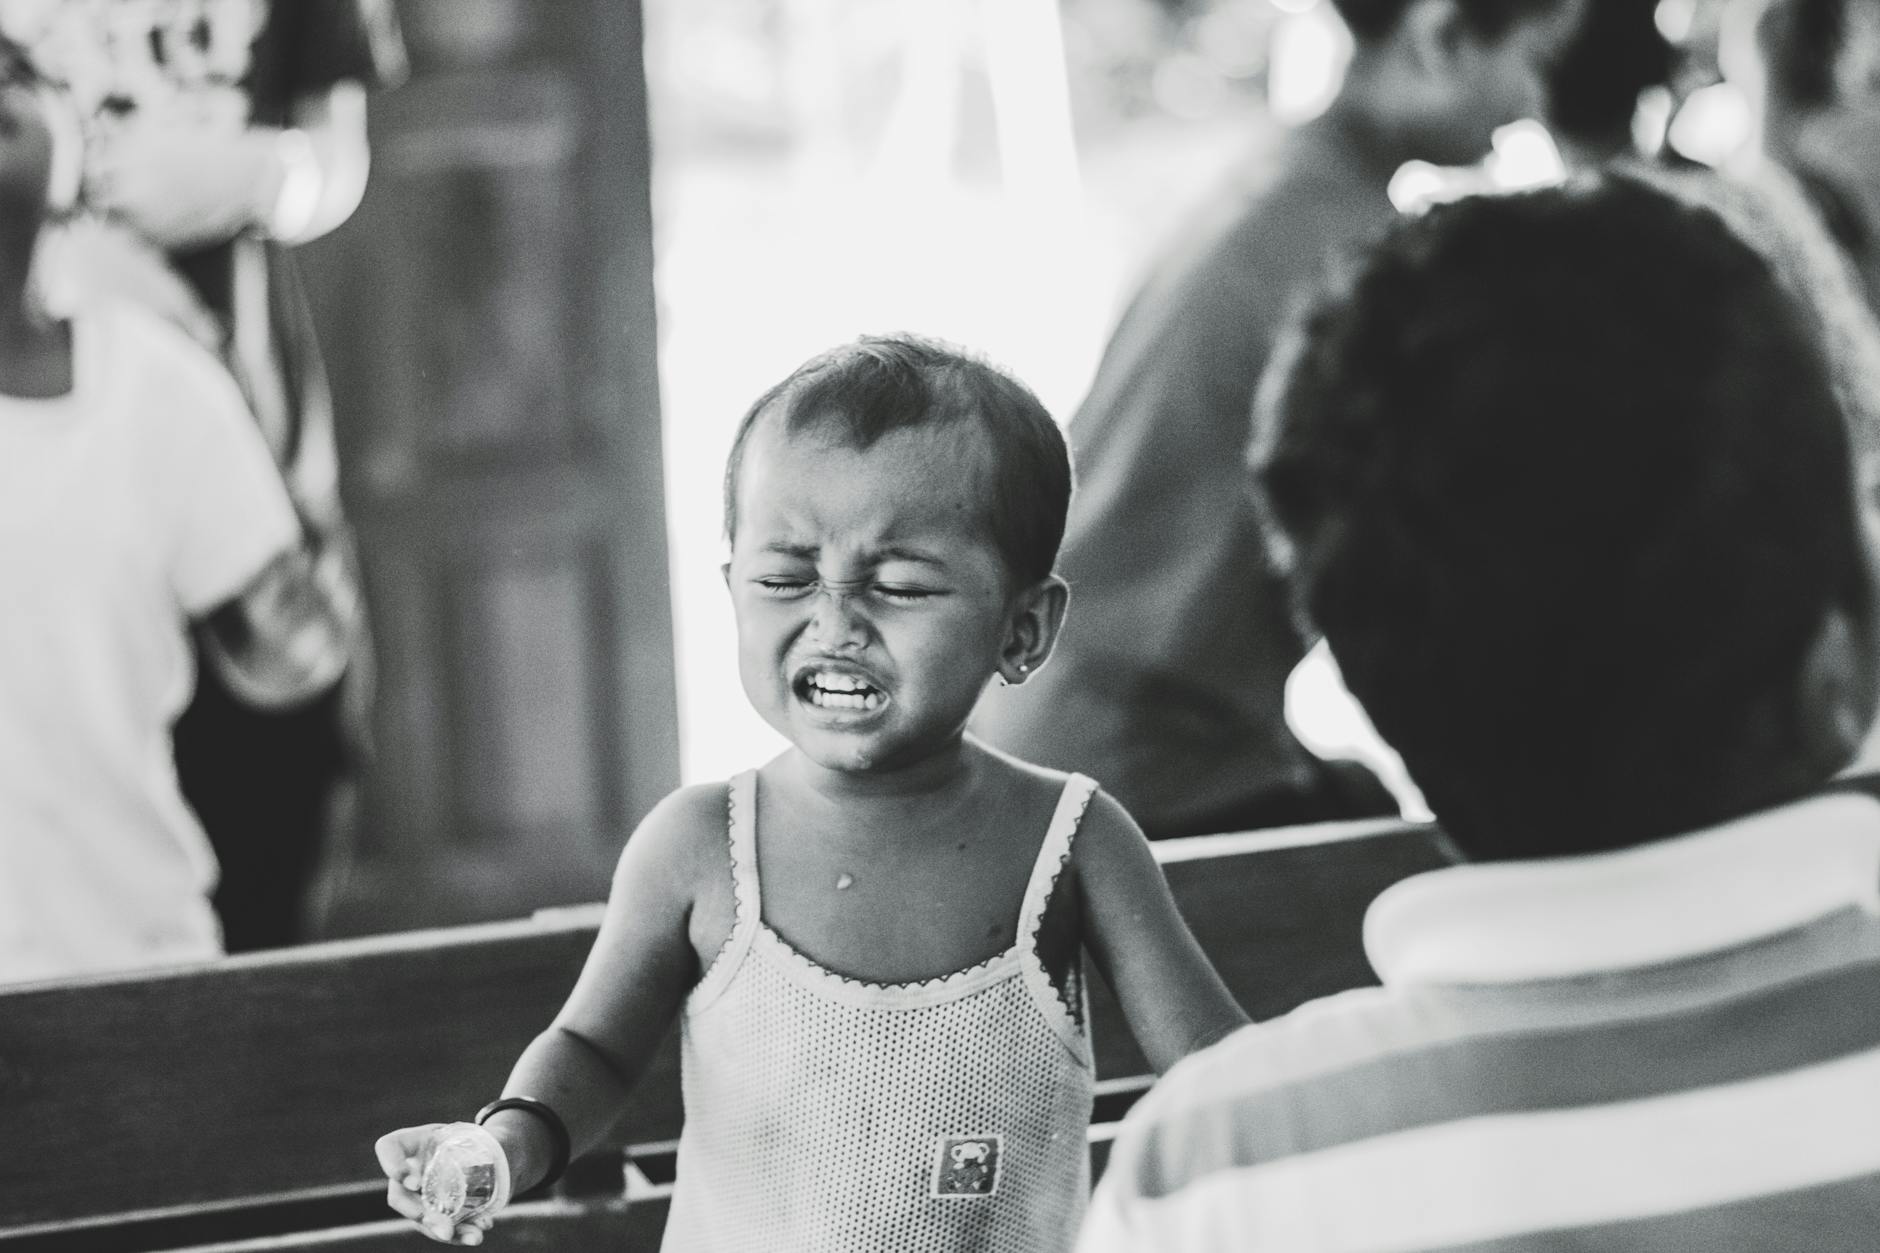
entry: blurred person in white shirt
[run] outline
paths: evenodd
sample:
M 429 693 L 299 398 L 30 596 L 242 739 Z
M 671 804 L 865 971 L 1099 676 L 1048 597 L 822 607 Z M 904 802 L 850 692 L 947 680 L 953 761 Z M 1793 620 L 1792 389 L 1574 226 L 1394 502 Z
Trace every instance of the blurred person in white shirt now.
M 190 632 L 200 633 L 202 655 L 234 692 L 258 708 L 291 708 L 331 688 L 358 621 L 334 564 L 307 555 L 289 496 L 232 378 L 213 356 L 173 326 L 127 304 L 102 305 L 69 319 L 47 315 L 34 294 L 31 274 L 42 225 L 76 193 L 76 163 L 50 120 L 53 98 L 17 48 L 0 44 L 0 981 L 36 980 L 211 958 L 221 953 L 220 929 L 210 903 L 216 860 L 176 781 L 170 728 L 197 683 Z

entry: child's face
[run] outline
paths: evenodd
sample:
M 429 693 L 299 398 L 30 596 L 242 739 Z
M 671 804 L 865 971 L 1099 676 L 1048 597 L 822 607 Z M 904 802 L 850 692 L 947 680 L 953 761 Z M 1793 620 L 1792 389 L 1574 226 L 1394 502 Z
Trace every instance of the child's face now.
M 813 761 L 835 771 L 889 770 L 914 764 L 955 743 L 1012 635 L 1015 612 L 1011 578 L 985 527 L 984 466 L 990 454 L 972 423 L 894 431 L 863 452 L 816 433 L 790 434 L 779 417 L 762 420 L 747 444 L 737 487 L 736 533 L 726 574 L 738 623 L 741 680 L 759 714 Z

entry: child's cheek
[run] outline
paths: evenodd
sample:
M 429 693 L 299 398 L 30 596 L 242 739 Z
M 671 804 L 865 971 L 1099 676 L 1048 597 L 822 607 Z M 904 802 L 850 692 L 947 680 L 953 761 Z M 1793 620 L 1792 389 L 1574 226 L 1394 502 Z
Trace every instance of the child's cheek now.
M 775 703 L 774 690 L 782 680 L 778 677 L 780 666 L 763 640 L 748 630 L 744 614 L 738 613 L 737 659 L 740 682 L 747 699 L 761 712 Z

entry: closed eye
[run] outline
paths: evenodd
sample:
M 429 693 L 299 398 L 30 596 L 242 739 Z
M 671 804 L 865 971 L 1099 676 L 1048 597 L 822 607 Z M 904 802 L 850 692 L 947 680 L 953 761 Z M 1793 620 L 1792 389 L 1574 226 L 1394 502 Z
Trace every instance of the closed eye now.
M 931 589 L 902 586 L 878 585 L 876 590 L 878 594 L 891 601 L 903 603 L 913 603 L 933 597 L 939 593 Z
M 809 586 L 809 582 L 803 579 L 772 576 L 754 580 L 757 586 L 768 594 L 776 596 L 789 596 L 803 593 Z

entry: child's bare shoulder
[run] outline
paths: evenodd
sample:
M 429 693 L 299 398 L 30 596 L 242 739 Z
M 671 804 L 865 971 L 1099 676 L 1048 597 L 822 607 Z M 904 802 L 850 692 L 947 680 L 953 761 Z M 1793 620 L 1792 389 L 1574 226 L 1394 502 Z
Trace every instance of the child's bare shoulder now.
M 1042 831 L 1052 815 L 1070 777 L 1068 773 L 1036 765 L 1010 755 L 982 742 L 973 741 L 978 758 L 975 774 L 982 802 L 990 812 L 1003 815 L 1017 827 Z
M 697 885 L 711 875 L 723 875 L 728 858 L 728 787 L 723 782 L 688 785 L 668 794 L 646 815 L 628 841 L 621 859 L 621 871 L 639 876 L 655 875 L 673 884 Z
M 1117 799 L 1099 787 L 1092 794 L 1079 825 L 1077 842 L 1073 850 L 1073 860 L 1088 865 L 1091 859 L 1135 855 L 1147 846 L 1147 840 L 1139 825 Z
M 1037 765 L 1012 756 L 988 745 L 980 744 L 986 759 L 986 772 L 993 788 L 1004 794 L 1005 799 L 1027 809 L 1053 809 L 1071 777 L 1069 773 Z M 1118 841 L 1133 842 L 1143 840 L 1140 829 L 1124 807 L 1102 788 L 1100 783 L 1093 791 L 1079 820 L 1077 845 L 1092 840 L 1111 843 Z
M 1071 777 L 1070 773 L 1042 766 L 1012 755 L 976 737 L 969 737 L 968 743 L 977 756 L 982 778 L 994 787 L 1028 795 L 1058 795 Z
M 685 935 L 702 962 L 721 945 L 736 921 L 729 829 L 729 787 L 723 782 L 681 787 L 658 803 L 629 838 L 619 860 L 610 893 L 610 910 L 646 923 L 655 919 Z

